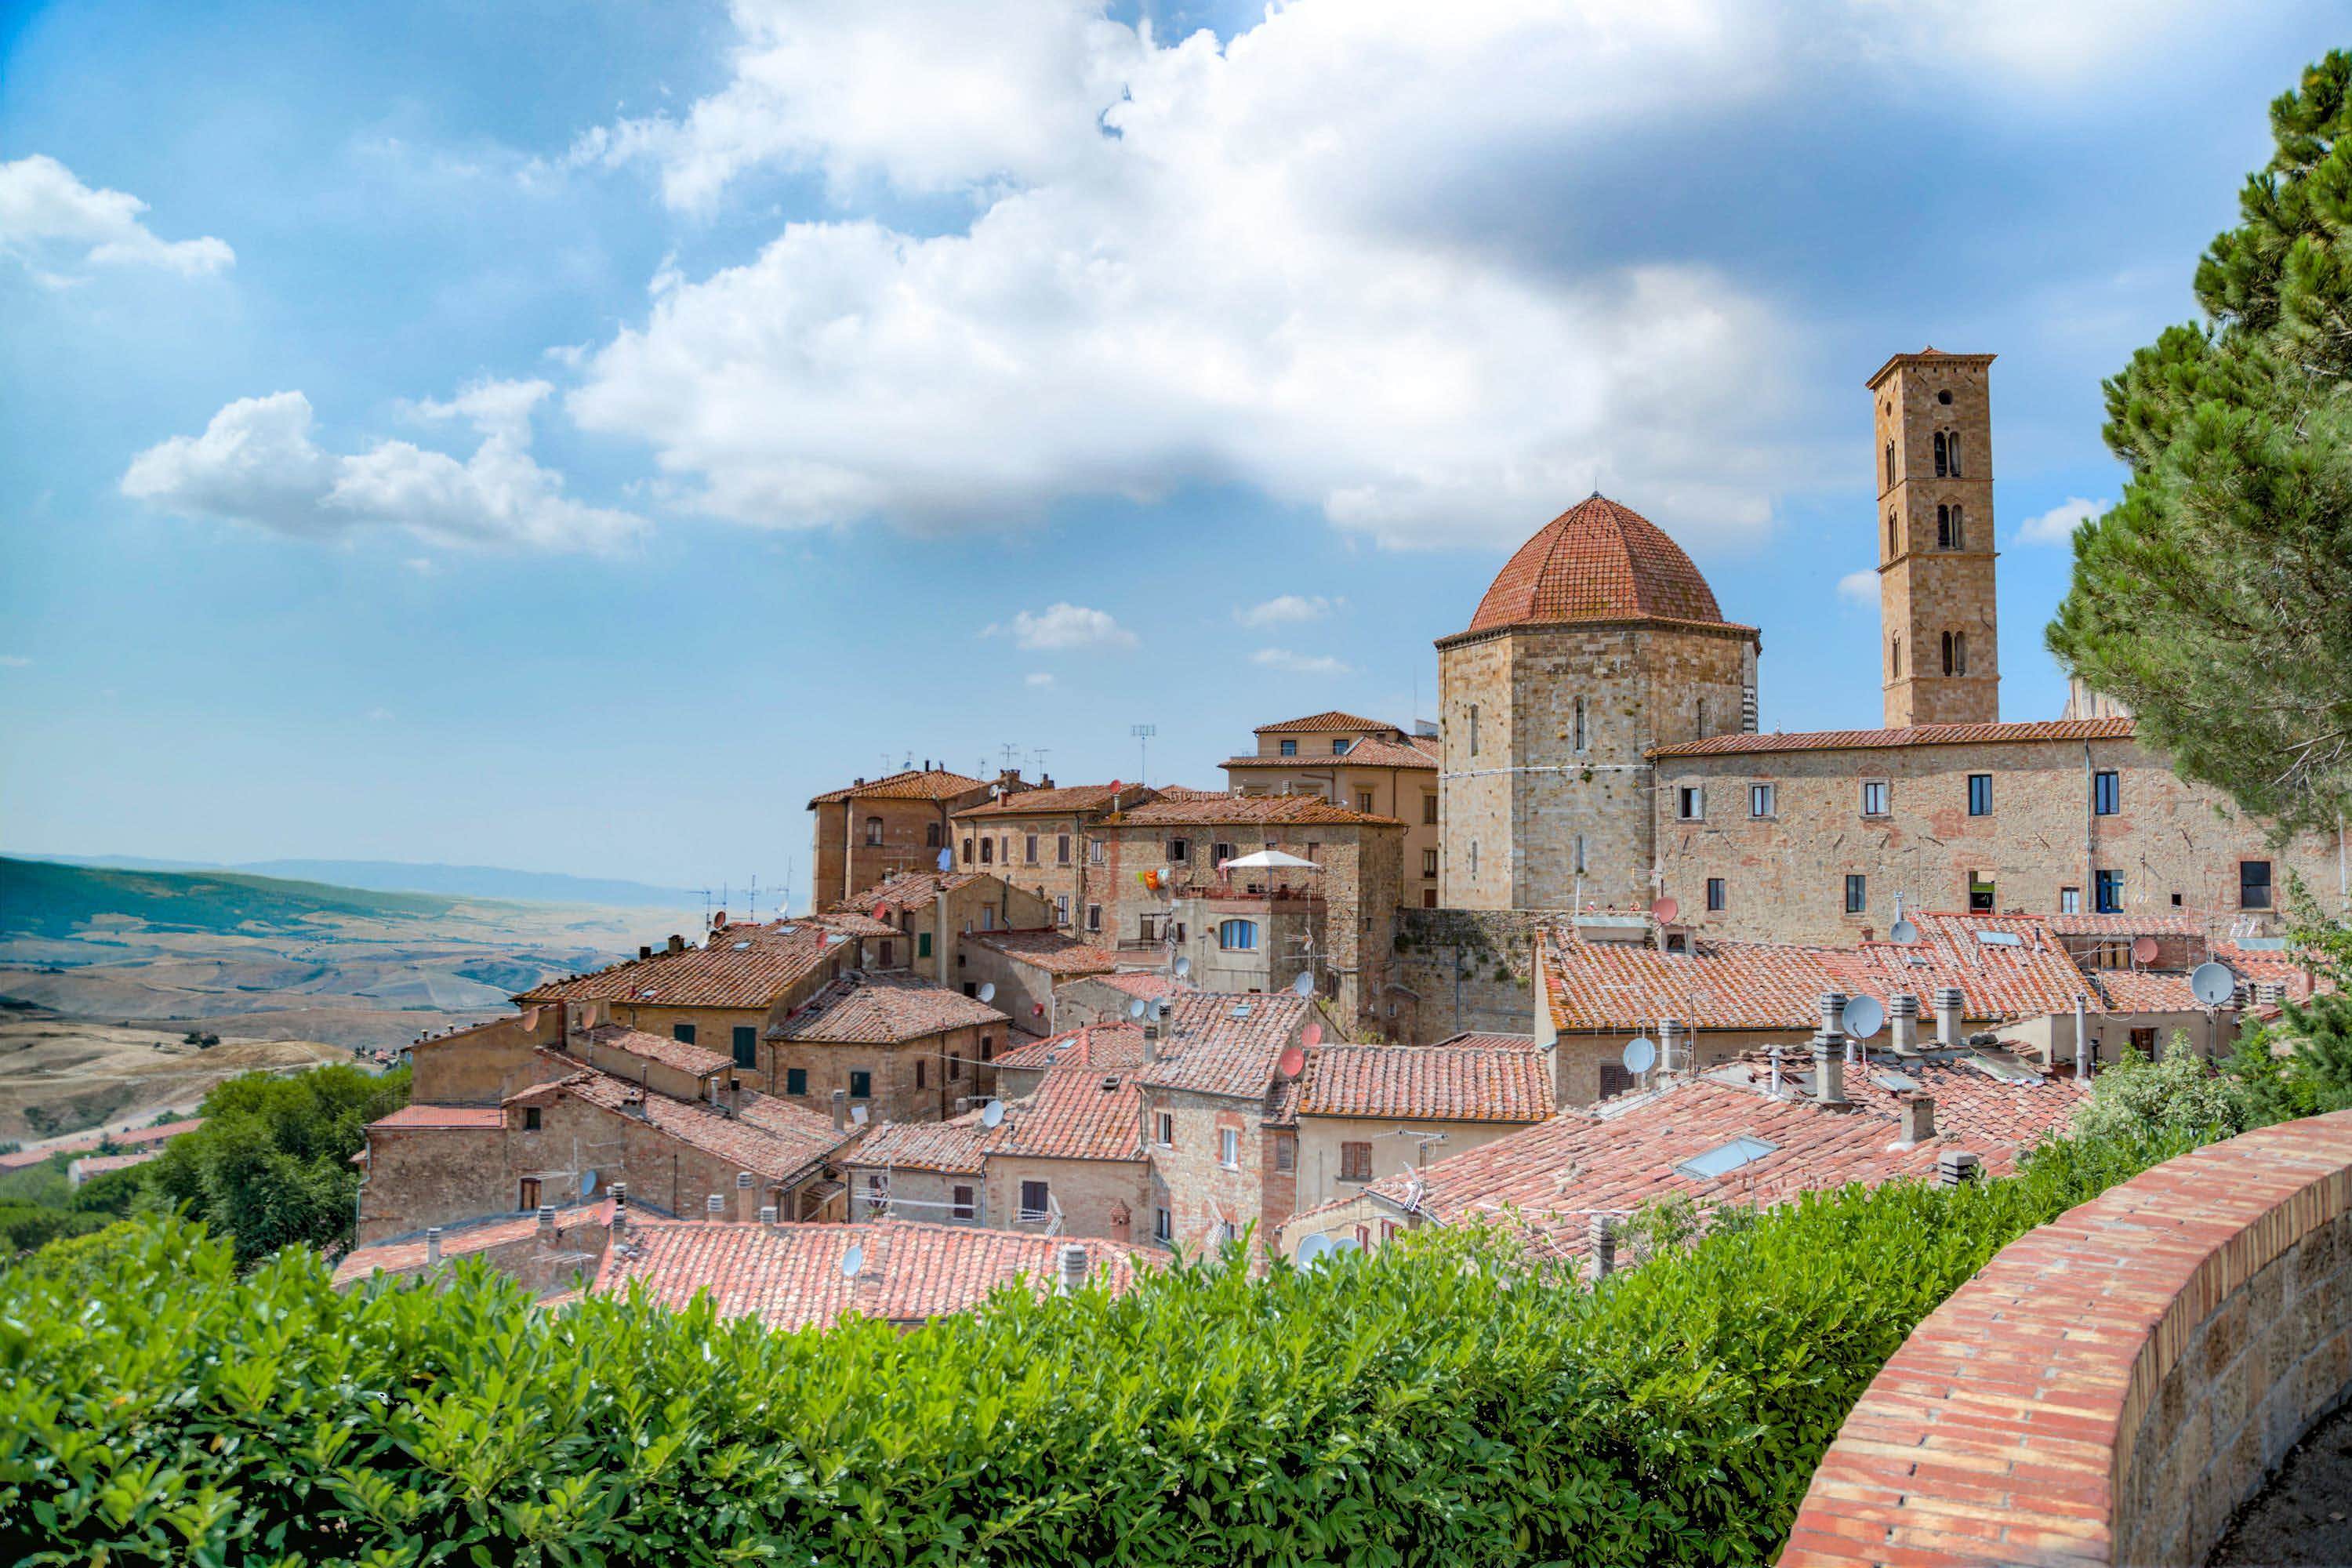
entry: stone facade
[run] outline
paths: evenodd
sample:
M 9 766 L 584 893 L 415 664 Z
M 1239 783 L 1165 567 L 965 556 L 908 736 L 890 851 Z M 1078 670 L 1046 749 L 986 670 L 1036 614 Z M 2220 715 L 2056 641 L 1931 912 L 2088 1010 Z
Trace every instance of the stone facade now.
M 1989 373 L 1993 355 L 1936 353 L 1895 355 L 1867 384 L 1873 395 L 1878 504 L 1885 725 L 1891 728 L 1936 723 L 1990 723 L 2000 719 Z
M 821 1038 L 761 1039 L 756 1076 L 746 1075 L 751 1086 L 783 1100 L 824 1111 L 836 1089 L 848 1095 L 851 1108 L 866 1110 L 870 1124 L 887 1121 L 933 1122 L 947 1120 L 957 1099 L 988 1093 L 989 1063 L 1008 1037 L 1009 1025 L 965 1026 L 896 1042 L 828 1041 Z M 793 1073 L 803 1074 L 803 1089 L 795 1091 Z M 862 1082 L 867 1093 L 854 1092 Z
M 1898 893 L 1911 909 L 2033 913 L 2099 912 L 2100 871 L 2119 876 L 2121 914 L 2200 918 L 2214 929 L 2273 930 L 2292 870 L 2331 907 L 2342 897 L 2336 837 L 2307 837 L 2274 850 L 2256 826 L 2229 815 L 2215 792 L 2185 782 L 2131 738 L 2128 719 L 2012 727 L 2047 739 L 1844 747 L 1832 733 L 1813 745 L 1657 757 L 1656 834 L 1659 888 L 1678 901 L 1680 922 L 1712 936 L 1845 946 L 1887 933 Z M 2241 889 L 2247 865 L 2266 868 L 2271 908 L 2249 907 Z M 1685 787 L 1701 790 L 1698 818 L 1682 820 Z M 1750 815 L 1756 785 L 1769 787 L 1769 816 Z M 1857 910 L 1849 910 L 1848 877 L 1862 877 Z M 1972 776 L 1979 804 L 1990 809 L 1970 815 Z
M 359 1244 L 490 1214 L 519 1211 L 519 1186 L 505 1157 L 503 1131 L 496 1128 L 371 1128 L 367 1134 L 367 1167 L 360 1186 L 356 1236 Z
M 992 1226 L 1045 1235 L 1051 1221 L 1029 1217 L 1022 1200 L 1024 1183 L 1044 1183 L 1059 1214 L 1059 1235 L 1127 1241 L 1142 1239 L 1133 1235 L 1138 1216 L 1148 1213 L 1151 1191 L 1150 1166 L 1145 1160 L 1062 1159 L 1001 1153 L 986 1160 L 985 1201 Z
M 1214 1247 L 1254 1228 L 1258 1246 L 1268 1246 L 1289 1209 L 1281 1190 L 1268 1188 L 1267 1173 L 1276 1163 L 1272 1141 L 1290 1135 L 1263 1126 L 1263 1107 L 1255 1101 L 1152 1088 L 1145 1091 L 1146 1133 L 1151 1176 L 1150 1206 L 1156 1211 L 1150 1238 L 1177 1245 L 1194 1254 Z M 1229 1165 L 1220 1158 L 1225 1132 L 1234 1133 L 1237 1159 Z M 1163 1142 L 1161 1116 L 1171 1119 L 1170 1137 Z
M 1300 1114 L 1297 1124 L 1292 1201 L 1274 1215 L 1271 1204 L 1265 1238 L 1271 1244 L 1282 1220 L 1298 1213 L 1353 1195 L 1374 1180 L 1396 1174 L 1402 1168 L 1418 1168 L 1521 1131 L 1527 1122 L 1416 1119 L 1408 1123 L 1393 1117 L 1377 1119 Z M 1363 1145 L 1370 1154 L 1370 1174 L 1360 1179 L 1345 1175 L 1345 1145 Z
M 560 1075 L 550 1072 L 540 1051 L 562 1047 L 566 1034 L 566 1003 L 551 1003 L 468 1028 L 418 1040 L 408 1049 L 412 1069 L 411 1100 L 419 1104 L 495 1106 L 508 1095 Z M 571 1004 L 571 1027 L 586 1028 L 606 1016 L 604 1003 Z
M 1411 907 L 1438 907 L 1441 894 L 1441 816 L 1433 725 L 1426 737 L 1409 736 L 1400 728 L 1335 712 L 1265 727 L 1256 731 L 1255 752 L 1223 763 L 1234 792 L 1247 795 L 1307 794 L 1368 815 L 1389 816 L 1405 825 L 1401 863 L 1402 901 Z
M 1405 909 L 1397 914 L 1393 985 L 1382 1010 L 1382 1033 L 1400 1043 L 1430 1044 L 1463 1033 L 1526 1034 L 1536 1026 L 1538 1005 L 1531 980 L 1534 933 L 1543 927 L 1568 921 L 1567 910 Z
M 852 785 L 812 798 L 808 806 L 813 817 L 811 910 L 825 909 L 902 871 L 935 869 L 940 853 L 950 843 L 952 813 L 990 800 L 992 789 L 1011 793 L 1025 787 L 1016 772 L 1005 772 L 993 783 L 950 773 L 926 763 L 925 767 L 873 780 L 858 779 Z
M 1088 903 L 1100 901 L 1102 872 L 1087 855 L 1087 836 L 1093 825 L 1115 807 L 1134 805 L 1151 796 L 1144 785 L 1056 786 L 1049 777 L 1032 789 L 959 812 L 952 822 L 958 868 L 966 871 L 991 871 L 1037 901 L 1049 912 L 1042 919 L 1023 919 L 1024 925 L 1050 925 L 1068 933 L 1080 934 Z

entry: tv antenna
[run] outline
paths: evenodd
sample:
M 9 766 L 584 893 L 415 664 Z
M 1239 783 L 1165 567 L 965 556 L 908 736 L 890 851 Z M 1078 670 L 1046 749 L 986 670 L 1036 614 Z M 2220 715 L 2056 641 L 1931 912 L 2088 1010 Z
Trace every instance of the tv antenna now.
M 1010 771 L 1016 770 L 1023 748 L 1016 742 L 1004 742 L 1000 745 L 999 750 L 1002 754 L 1005 770 Z
M 1156 724 L 1138 723 L 1130 726 L 1130 735 L 1139 741 L 1139 781 L 1148 784 L 1148 747 L 1150 739 L 1156 735 Z

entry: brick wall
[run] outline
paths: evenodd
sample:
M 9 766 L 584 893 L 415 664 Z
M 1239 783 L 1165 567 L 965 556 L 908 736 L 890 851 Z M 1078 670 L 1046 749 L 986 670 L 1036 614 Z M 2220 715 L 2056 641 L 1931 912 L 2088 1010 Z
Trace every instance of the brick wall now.
M 1874 1381 L 1823 1458 L 1795 1521 L 1780 1568 L 1845 1568 L 1862 1564 L 2077 1564 L 2203 1562 L 2232 1514 L 2315 1420 L 2346 1400 L 2352 1368 L 2352 1110 L 2247 1133 L 2162 1164 L 2014 1242 L 1923 1321 Z
M 509 1094 L 558 1076 L 537 1054 L 539 1048 L 562 1047 L 566 1005 L 561 1003 L 529 1008 L 517 1015 L 412 1045 L 412 1100 L 423 1104 L 455 1105 L 493 1105 Z M 580 1008 L 584 1014 L 596 1004 Z
M 1148 1143 L 1155 1204 L 1171 1210 L 1177 1242 L 1193 1253 L 1214 1246 L 1219 1223 L 1230 1220 L 1238 1230 L 1257 1221 L 1260 1241 L 1271 1245 L 1270 1228 L 1265 1222 L 1265 1173 L 1273 1162 L 1261 1143 L 1270 1133 L 1260 1126 L 1260 1108 L 1253 1102 L 1147 1088 L 1143 1092 L 1148 1138 L 1157 1139 L 1157 1113 L 1166 1110 L 1175 1117 L 1172 1144 Z M 1230 1129 L 1238 1134 L 1237 1163 L 1230 1168 L 1220 1163 L 1221 1131 Z M 1138 1240 L 1148 1239 L 1151 1233 L 1148 1210 L 1138 1224 Z

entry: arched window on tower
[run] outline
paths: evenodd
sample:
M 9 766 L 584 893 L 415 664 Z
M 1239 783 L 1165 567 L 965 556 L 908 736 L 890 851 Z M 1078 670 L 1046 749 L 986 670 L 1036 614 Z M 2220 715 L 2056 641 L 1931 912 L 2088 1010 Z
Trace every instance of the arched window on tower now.
M 1937 549 L 1949 550 L 1954 548 L 1951 509 L 1948 505 L 1939 503 L 1937 509 Z
M 1933 435 L 1933 470 L 1936 477 L 1940 478 L 1947 477 L 1948 472 L 1947 436 L 1939 431 Z
M 1885 444 L 1885 486 L 1891 489 L 1895 481 L 1895 450 L 1894 443 L 1890 440 Z
M 1953 632 L 1952 636 L 1954 668 L 1951 673 L 1963 676 L 1967 674 L 1967 659 L 1965 632 Z
M 1948 434 L 1946 439 L 1949 472 L 1952 477 L 1960 477 L 1962 472 L 1961 447 L 1958 434 L 1955 431 Z
M 1890 559 L 1898 553 L 1896 516 L 1895 510 L 1889 510 L 1886 519 L 1886 552 Z
M 1900 634 L 1890 635 L 1890 667 L 1892 677 L 1899 679 L 1902 676 L 1902 645 Z
M 1588 742 L 1587 725 L 1587 714 L 1585 700 L 1580 697 L 1574 700 L 1573 711 L 1573 749 L 1580 752 L 1585 751 Z
M 1950 505 L 1950 540 L 1948 548 L 1955 550 L 1966 549 L 1963 508 L 1959 503 Z

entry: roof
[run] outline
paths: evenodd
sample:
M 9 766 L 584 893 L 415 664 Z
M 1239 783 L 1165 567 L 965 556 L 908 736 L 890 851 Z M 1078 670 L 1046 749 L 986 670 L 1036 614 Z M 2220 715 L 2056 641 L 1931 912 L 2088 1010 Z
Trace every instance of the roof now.
M 369 1131 L 454 1130 L 499 1129 L 504 1125 L 504 1112 L 500 1107 L 412 1103 L 368 1124 Z
M 136 1148 L 151 1144 L 161 1144 L 204 1126 L 204 1118 L 190 1118 L 142 1128 L 112 1131 L 94 1131 L 55 1140 L 0 1156 L 0 1172 L 26 1168 L 45 1162 L 58 1154 L 94 1150 L 110 1143 L 123 1148 Z
M 600 1292 L 639 1287 L 658 1304 L 679 1308 L 707 1290 L 720 1317 L 755 1317 L 772 1329 L 820 1328 L 854 1312 L 896 1323 L 911 1323 L 979 1306 L 993 1289 L 1011 1285 L 1041 1296 L 1053 1290 L 1064 1246 L 1084 1246 L 1088 1256 L 1088 1280 L 1123 1292 L 1156 1258 L 1151 1251 L 1098 1239 L 1083 1240 L 968 1226 L 888 1220 L 845 1225 L 757 1225 L 659 1222 L 630 1224 L 626 1243 L 609 1251 L 594 1287 Z M 856 1279 L 843 1276 L 843 1257 L 854 1246 L 862 1255 Z
M 1180 796 L 1164 791 L 1159 798 L 1102 818 L 1103 826 L 1236 825 L 1402 826 L 1397 818 L 1361 813 L 1330 804 L 1312 795 L 1251 795 L 1187 792 Z
M 1943 1150 L 1969 1148 L 1993 1173 L 2012 1167 L 2018 1149 L 2063 1130 L 2084 1091 L 2065 1079 L 2004 1086 L 1963 1067 L 1905 1066 L 1937 1098 L 1937 1137 L 1903 1146 L 1895 1096 L 1876 1089 L 1859 1067 L 1845 1075 L 1853 1108 L 1832 1111 L 1806 1098 L 1772 1099 L 1759 1089 L 1708 1078 L 1675 1083 L 1605 1120 L 1570 1113 L 1433 1163 L 1413 1175 L 1400 1173 L 1373 1183 L 1370 1192 L 1441 1224 L 1458 1225 L 1488 1219 L 1511 1225 L 1540 1253 L 1569 1257 L 1585 1251 L 1595 1214 L 1621 1216 L 1676 1192 L 1697 1199 L 1771 1205 L 1807 1191 L 1932 1174 Z M 1771 1147 L 1719 1176 L 1694 1176 L 1676 1166 L 1745 1137 Z
M 605 1000 L 675 1006 L 763 1007 L 808 975 L 851 939 L 815 921 L 785 920 L 765 925 L 730 924 L 708 943 L 619 963 L 595 973 L 541 985 L 516 997 L 522 1004 L 557 1000 Z
M 1494 580 L 1465 629 L 1473 634 L 1520 626 L 1628 619 L 1726 625 L 1712 590 L 1685 552 L 1661 529 L 1630 509 L 1596 493 L 1539 529 L 1507 563 Z
M 1328 1046 L 1307 1050 L 1297 1114 L 1307 1116 L 1360 1117 L 1473 1121 L 1538 1122 L 1556 1110 L 1551 1059 L 1546 1054 L 1522 1047 Z
M 901 872 L 833 906 L 835 911 L 870 911 L 877 907 L 885 905 L 900 910 L 926 907 L 937 900 L 942 890 L 952 892 L 990 874 L 974 871 L 915 870 Z
M 845 977 L 833 982 L 768 1030 L 767 1038 L 869 1044 L 895 1044 L 962 1027 L 1006 1023 L 1007 1016 L 971 996 L 908 973 L 881 973 Z
M 941 769 L 908 770 L 821 794 L 809 800 L 808 808 L 856 799 L 887 799 L 944 800 L 988 787 L 987 782 Z
M 2137 723 L 2130 716 L 2090 719 L 1910 726 L 1904 728 L 1780 733 L 1729 733 L 1651 748 L 1647 754 L 1653 757 L 1688 757 L 1790 751 L 1874 749 L 1901 746 L 2061 742 L 2132 738 Z
M 1125 971 L 1113 973 L 1087 977 L 1118 990 L 1131 996 L 1149 999 L 1170 994 L 1174 990 L 1174 981 L 1165 973 L 1154 971 Z
M 156 1144 L 125 1153 L 85 1155 L 71 1162 L 69 1171 L 76 1180 L 84 1181 L 100 1175 L 146 1163 L 161 1156 L 163 1152 L 163 1144 Z
M 654 1062 L 698 1078 L 708 1077 L 734 1066 L 732 1056 L 678 1040 L 615 1025 L 607 1025 L 583 1031 L 583 1038 L 600 1048 Z
M 394 1274 L 421 1270 L 426 1266 L 429 1240 L 420 1232 L 355 1247 L 336 1265 L 331 1282 L 339 1288 L 380 1271 Z M 441 1226 L 440 1254 L 444 1261 L 530 1238 L 539 1228 L 536 1213 L 488 1216 Z M 613 1200 L 604 1198 L 560 1209 L 556 1216 L 559 1228 L 581 1224 L 609 1225 Z
M 1029 1096 L 1004 1103 L 1004 1114 L 997 1128 L 986 1127 L 978 1110 L 934 1124 L 887 1124 L 871 1133 L 844 1164 L 859 1168 L 884 1166 L 962 1173 L 979 1172 L 989 1156 L 1131 1161 L 1144 1159 L 1140 1140 L 1140 1101 L 1131 1071 L 1141 1060 L 1139 1031 L 1133 1031 L 1131 1056 L 1106 1037 L 1099 1058 L 1085 1048 L 1071 1054 L 1066 1042 L 1097 1032 L 1115 1037 L 1118 1026 L 1100 1026 L 1055 1038 L 1063 1042 L 1063 1060 L 1011 1064 L 1001 1057 L 996 1066 L 1051 1067 Z M 1023 1049 L 1032 1055 L 1056 1042 L 1043 1040 Z M 1106 1072 L 1113 1055 L 1129 1058 L 1121 1067 Z
M 965 939 L 1019 963 L 1037 967 L 1056 978 L 1075 978 L 1114 972 L 1117 961 L 1111 953 L 1052 929 L 974 931 Z
M 1141 1026 L 1129 1021 L 1096 1023 L 1025 1044 L 997 1055 L 993 1065 L 1001 1070 L 1030 1070 L 1065 1068 L 1124 1070 L 1143 1065 Z
M 985 1127 L 975 1110 L 940 1123 L 887 1123 L 869 1132 L 854 1152 L 843 1158 L 844 1167 L 912 1169 L 960 1173 L 980 1173 L 992 1131 Z
M 1493 1050 L 1512 1049 L 1533 1051 L 1540 1048 L 1540 1043 L 1531 1035 L 1509 1034 L 1469 1030 L 1436 1042 L 1439 1047 L 1465 1047 Z
M 1903 364 L 1924 361 L 1938 361 L 1989 365 L 1997 356 L 1990 354 L 1966 354 L 1947 353 L 1929 346 L 1916 353 L 1897 353 L 1891 356 L 1865 383 L 1865 386 L 1874 390 L 1889 373 Z
M 1338 710 L 1327 710 L 1314 715 L 1256 726 L 1253 732 L 1262 734 L 1293 732 L 1391 731 L 1398 730 L 1399 726 Z
M 856 1135 L 835 1129 L 829 1117 L 793 1102 L 745 1089 L 739 1093 L 737 1116 L 730 1117 L 701 1102 L 683 1100 L 643 1089 L 616 1076 L 584 1068 L 559 1080 L 532 1087 L 507 1098 L 505 1105 L 544 1104 L 561 1095 L 571 1095 L 614 1114 L 636 1117 L 655 1129 L 774 1184 L 786 1181 Z
M 1108 784 L 1049 787 L 1021 792 L 992 802 L 959 810 L 953 814 L 957 820 L 982 819 L 1037 815 L 1065 815 L 1109 810 L 1121 798 L 1132 799 L 1150 794 L 1142 785 L 1115 782 Z
M 2200 917 L 2152 911 L 2144 913 L 2062 913 L 2044 916 L 2049 931 L 2061 935 L 2123 937 L 2143 935 L 2204 935 L 2205 926 Z
M 1168 1016 L 1162 1020 L 1158 1058 L 1137 1072 L 1136 1079 L 1144 1086 L 1255 1100 L 1263 1100 L 1276 1083 L 1278 1058 L 1315 1014 L 1314 1003 L 1286 992 L 1244 995 L 1188 992 L 1174 994 Z
M 1345 753 L 1280 756 L 1248 754 L 1234 756 L 1219 765 L 1224 769 L 1297 769 L 1331 766 L 1380 767 L 1434 770 L 1439 764 L 1433 748 L 1436 742 L 1429 738 L 1398 740 L 1374 735 L 1357 740 Z

